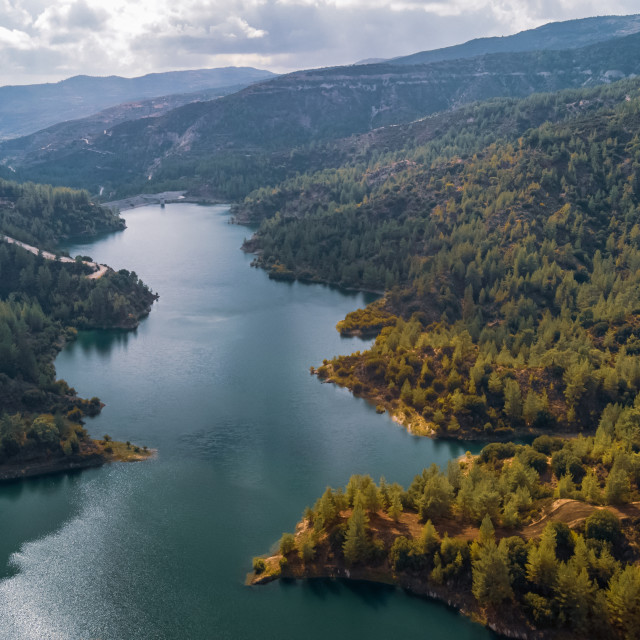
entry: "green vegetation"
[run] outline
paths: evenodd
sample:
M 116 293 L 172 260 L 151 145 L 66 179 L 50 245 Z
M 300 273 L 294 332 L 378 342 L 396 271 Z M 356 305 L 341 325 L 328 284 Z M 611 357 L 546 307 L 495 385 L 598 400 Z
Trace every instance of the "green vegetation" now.
M 53 414 L 40 414 L 33 418 L 29 418 L 20 414 L 10 415 L 4 414 L 0 419 L 0 464 L 15 463 L 31 460 L 65 455 L 69 456 L 80 454 L 81 446 L 89 441 L 86 431 L 78 421 L 78 412 L 69 411 L 66 417 L 59 413 Z
M 35 255 L 17 245 L 0 240 L 0 407 L 3 412 L 25 412 L 20 439 L 27 455 L 38 450 L 30 434 L 38 412 L 55 415 L 69 415 L 78 422 L 83 414 L 95 415 L 102 407 L 97 397 L 89 401 L 77 397 L 75 391 L 63 380 L 56 381 L 53 359 L 66 340 L 74 338 L 78 329 L 99 328 L 133 328 L 148 311 L 156 297 L 135 273 L 122 270 L 117 273 L 109 270 L 101 278 L 89 279 L 92 269 L 78 260 L 72 263 L 46 259 L 41 255 Z M 20 185 L 0 179 L 0 232 L 24 241 L 51 246 L 62 237 L 124 228 L 124 222 L 119 216 L 90 202 L 87 193 L 32 184 Z M 66 448 L 68 439 L 57 422 L 59 447 Z
M 63 381 L 56 381 L 52 361 L 65 339 L 73 339 L 76 329 L 117 327 L 128 328 L 136 326 L 140 318 L 147 314 L 155 296 L 136 275 L 125 270 L 105 274 L 102 278 L 91 280 L 85 277 L 91 270 L 80 263 L 66 263 L 48 260 L 32 254 L 16 245 L 0 242 L 0 405 L 4 410 L 23 411 L 52 411 L 73 404 L 86 411 L 87 407 Z
M 630 409 L 608 404 L 595 436 L 566 441 L 552 436 L 539 436 L 532 445 L 490 444 L 478 456 L 450 462 L 445 473 L 434 465 L 417 476 L 407 490 L 382 479 L 377 486 L 369 476 L 353 476 L 343 491 L 328 488 L 292 534 L 283 534 L 279 555 L 263 560 L 259 570 L 271 576 L 345 575 L 348 568 L 352 577 L 395 582 L 419 593 L 430 593 L 461 605 L 477 619 L 519 630 L 534 628 L 548 630 L 550 637 L 583 637 L 587 630 L 592 638 L 632 638 L 638 629 L 637 601 L 640 585 L 640 540 L 637 527 L 640 522 L 640 403 Z
M 132 462 L 145 459 L 153 454 L 150 450 L 126 443 L 116 442 L 105 436 L 102 441 L 90 439 L 81 422 L 82 411 L 75 407 L 64 415 L 59 411 L 54 414 L 25 415 L 17 414 L 11 415 L 4 413 L 0 416 L 0 480 L 11 480 L 17 478 L 88 466 L 95 466 L 112 461 Z M 89 404 L 95 405 L 97 411 L 100 407 L 99 401 L 95 397 Z
M 42 248 L 53 247 L 61 238 L 74 236 L 93 235 L 99 232 L 122 230 L 125 225 L 123 220 L 110 210 L 92 203 L 87 192 L 30 183 L 21 184 L 0 179 L 0 233 L 30 244 L 34 244 Z
M 512 141 L 499 139 L 474 153 L 464 134 L 439 158 L 440 142 L 405 151 L 405 162 L 379 167 L 373 172 L 384 177 L 369 195 L 350 187 L 359 175 L 352 168 L 340 172 L 345 203 L 317 202 L 317 212 L 298 218 L 277 215 L 264 223 L 251 245 L 260 252 L 257 264 L 305 278 L 363 288 L 388 290 L 383 303 L 347 318 L 348 332 L 358 331 L 357 318 L 362 316 L 364 329 L 372 316 L 400 317 L 393 327 L 383 328 L 371 351 L 326 362 L 317 373 L 385 406 L 416 432 L 459 437 L 492 437 L 530 430 L 593 431 L 607 403 L 632 404 L 640 386 L 638 363 L 640 314 L 638 223 L 640 142 L 636 132 L 640 114 L 638 81 L 587 92 L 601 106 L 554 124 L 543 124 Z M 524 100 L 525 113 L 545 97 Z M 298 182 L 323 180 L 324 175 L 298 178 Z M 500 103 L 494 116 L 499 122 L 505 105 Z M 567 105 L 557 95 L 550 103 Z
M 395 64 L 359 65 L 295 72 L 213 101 L 185 105 L 160 116 L 119 124 L 102 135 L 91 136 L 90 145 L 76 144 L 81 135 L 66 127 L 62 136 L 56 130 L 1 143 L 0 157 L 17 171 L 19 178 L 88 188 L 96 194 L 102 186 L 106 198 L 150 190 L 188 189 L 195 195 L 226 201 L 241 199 L 251 191 L 312 170 L 338 166 L 353 142 L 344 137 L 370 132 L 375 141 L 379 127 L 409 123 L 435 113 L 446 112 L 461 105 L 498 96 L 522 97 L 536 93 L 608 83 L 614 78 L 632 77 L 640 73 L 637 51 L 640 36 L 634 34 L 570 51 L 540 51 L 496 54 L 415 65 Z
M 452 602 L 475 618 L 514 633 L 526 634 L 533 627 L 552 637 L 631 638 L 637 636 L 640 583 L 640 393 L 640 183 L 640 82 L 636 81 L 515 101 L 500 100 L 464 108 L 465 118 L 439 127 L 430 119 L 395 129 L 353 140 L 351 157 L 339 167 L 302 175 L 250 195 L 240 209 L 247 219 L 266 218 L 246 248 L 257 253 L 256 264 L 285 277 L 386 292 L 383 298 L 337 324 L 344 334 L 379 332 L 371 349 L 326 361 L 314 372 L 367 398 L 418 434 L 445 437 L 506 440 L 517 434 L 537 434 L 531 446 L 498 441 L 442 471 L 435 466 L 419 474 L 408 489 L 355 475 L 344 490 L 328 489 L 298 525 L 295 533 L 282 538 L 279 555 L 265 560 L 268 576 L 345 576 L 389 582 Z M 572 440 L 558 438 L 561 433 L 581 434 Z

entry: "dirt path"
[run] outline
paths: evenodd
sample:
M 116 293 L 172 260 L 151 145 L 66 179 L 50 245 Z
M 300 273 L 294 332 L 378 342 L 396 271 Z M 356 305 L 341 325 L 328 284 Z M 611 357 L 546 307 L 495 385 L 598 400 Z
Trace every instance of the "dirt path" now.
M 572 529 L 579 525 L 596 510 L 605 509 L 610 511 L 622 520 L 640 516 L 640 503 L 633 503 L 617 506 L 596 506 L 583 502 L 571 499 L 556 499 L 548 511 L 537 521 L 530 524 L 522 529 L 523 536 L 528 539 L 539 537 L 548 522 L 562 522 L 568 525 Z
M 35 255 L 41 254 L 45 259 L 52 260 L 58 259 L 60 262 L 67 263 L 76 263 L 75 259 L 64 256 L 57 256 L 52 253 L 38 249 L 38 248 L 2 234 L 0 234 L 0 239 L 10 244 L 15 244 L 25 249 Z M 95 271 L 86 277 L 89 279 L 97 279 L 103 276 L 109 269 L 109 267 L 105 265 L 101 265 L 94 262 L 85 261 L 81 262 Z

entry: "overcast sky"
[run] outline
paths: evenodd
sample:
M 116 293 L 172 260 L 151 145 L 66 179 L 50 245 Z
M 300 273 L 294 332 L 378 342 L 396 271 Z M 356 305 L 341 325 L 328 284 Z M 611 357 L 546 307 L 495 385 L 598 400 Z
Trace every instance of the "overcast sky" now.
M 459 43 L 480 36 L 506 35 L 553 21 L 604 14 L 630 14 L 640 11 L 640 0 L 491 0 L 398 0 L 392 3 L 381 0 L 115 0 L 0 0 L 0 85 L 56 81 L 76 74 L 137 76 L 156 71 L 227 66 L 254 66 L 280 72 L 312 67 L 351 63 L 365 58 L 397 56 Z

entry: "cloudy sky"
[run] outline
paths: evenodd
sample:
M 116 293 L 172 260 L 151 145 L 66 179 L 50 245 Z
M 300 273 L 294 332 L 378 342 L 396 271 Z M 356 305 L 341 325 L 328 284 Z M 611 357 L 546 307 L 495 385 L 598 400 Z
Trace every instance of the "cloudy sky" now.
M 510 34 L 548 22 L 603 14 L 628 14 L 640 11 L 640 0 L 610 0 L 605 4 L 598 0 L 291 0 L 58 0 L 0 0 L 0 85 L 56 81 L 76 74 L 134 76 L 156 71 L 236 65 L 266 68 L 279 72 L 303 68 L 351 63 L 369 57 L 390 57 L 459 43 L 475 37 Z

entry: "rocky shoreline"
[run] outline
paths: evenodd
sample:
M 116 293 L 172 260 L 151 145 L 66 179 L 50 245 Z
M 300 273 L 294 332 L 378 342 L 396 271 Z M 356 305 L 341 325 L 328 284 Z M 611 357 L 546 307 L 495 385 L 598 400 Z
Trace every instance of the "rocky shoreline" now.
M 13 481 L 25 478 L 55 474 L 65 472 L 99 467 L 109 461 L 103 455 L 96 453 L 84 456 L 80 455 L 76 456 L 39 461 L 33 461 L 23 465 L 17 464 L 10 464 L 0 465 L 0 482 Z
M 92 468 L 96 468 L 112 462 L 133 462 L 142 461 L 153 457 L 158 453 L 154 450 L 131 449 L 124 443 L 110 441 L 106 444 L 98 440 L 94 440 L 86 446 L 86 450 L 74 455 L 66 456 L 59 455 L 42 459 L 34 459 L 19 463 L 8 463 L 0 465 L 0 483 L 20 480 L 26 478 L 49 475 Z M 107 445 L 111 450 L 106 449 Z
M 549 632 L 532 629 L 527 625 L 526 621 L 513 610 L 509 611 L 500 610 L 490 611 L 480 609 L 472 596 L 458 592 L 441 585 L 437 585 L 407 576 L 395 576 L 378 573 L 366 568 L 347 568 L 335 565 L 316 567 L 303 573 L 289 570 L 283 568 L 280 574 L 249 574 L 247 581 L 248 586 L 263 586 L 279 579 L 292 580 L 343 580 L 396 586 L 416 596 L 439 601 L 455 609 L 473 621 L 488 628 L 499 636 L 516 640 L 550 640 L 555 637 Z

